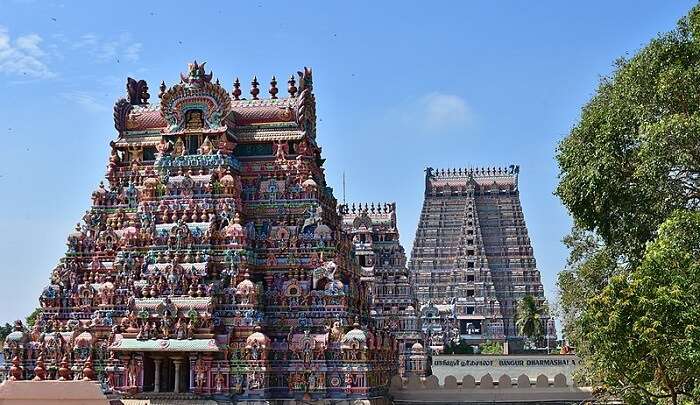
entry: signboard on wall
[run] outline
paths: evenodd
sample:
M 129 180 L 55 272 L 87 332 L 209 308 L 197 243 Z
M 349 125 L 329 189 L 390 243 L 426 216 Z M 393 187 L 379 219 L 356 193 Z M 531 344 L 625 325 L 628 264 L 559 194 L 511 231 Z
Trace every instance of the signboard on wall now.
M 564 374 L 568 381 L 572 381 L 572 375 L 579 362 L 578 357 L 571 355 L 507 355 L 503 356 L 495 355 L 488 356 L 484 355 L 440 355 L 432 357 L 432 373 L 438 377 L 442 383 L 447 375 L 455 376 L 459 380 L 466 375 L 471 375 L 478 381 L 484 374 L 490 374 L 495 380 L 505 373 L 514 379 L 523 374 L 527 375 L 531 380 L 535 380 L 542 373 L 552 380 L 556 374 Z

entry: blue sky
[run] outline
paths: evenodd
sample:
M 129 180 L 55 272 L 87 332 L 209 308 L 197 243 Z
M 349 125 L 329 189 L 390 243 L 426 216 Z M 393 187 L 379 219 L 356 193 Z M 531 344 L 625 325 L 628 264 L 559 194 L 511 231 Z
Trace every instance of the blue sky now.
M 111 108 L 116 99 L 123 96 L 126 76 L 148 80 L 155 101 L 161 79 L 172 85 L 193 58 L 205 62 L 228 89 L 237 75 L 247 90 L 253 73 L 266 85 L 273 73 L 283 83 L 288 75 L 304 66 L 313 66 L 318 108 L 318 137 L 326 157 L 327 179 L 340 199 L 342 172 L 346 175 L 348 201 L 396 201 L 403 246 L 410 251 L 422 202 L 424 168 L 519 164 L 522 205 L 549 300 L 556 300 L 555 275 L 565 265 L 566 251 L 560 241 L 572 225 L 566 210 L 552 193 L 558 180 L 554 149 L 578 119 L 581 106 L 593 95 L 600 76 L 609 73 L 616 58 L 636 51 L 658 33 L 670 30 L 695 2 L 682 1 L 394 2 L 202 2 L 171 2 L 23 1 L 0 0 L 0 304 L 0 322 L 11 321 L 32 311 L 52 269 L 65 251 L 65 238 L 90 204 L 90 195 L 104 174 L 110 142 L 115 136 Z

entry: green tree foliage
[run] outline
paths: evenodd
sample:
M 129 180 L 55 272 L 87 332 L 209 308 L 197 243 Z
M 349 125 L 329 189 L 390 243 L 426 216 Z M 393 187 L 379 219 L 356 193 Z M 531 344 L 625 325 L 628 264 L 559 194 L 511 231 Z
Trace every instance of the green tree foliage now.
M 576 346 L 584 365 L 578 378 L 630 403 L 700 403 L 700 351 L 697 321 L 700 309 L 698 265 L 700 246 L 700 109 L 700 6 L 695 6 L 673 32 L 657 37 L 631 58 L 618 60 L 614 74 L 602 80 L 595 96 L 582 110 L 581 119 L 559 146 L 557 156 L 560 169 L 560 181 L 556 193 L 574 217 L 574 230 L 564 241 L 570 251 L 568 266 L 558 275 L 559 305 L 567 338 Z
M 5 325 L 0 327 L 0 347 L 5 339 L 14 329 L 14 325 L 9 323 L 5 323 Z M 41 312 L 41 308 L 36 308 L 31 314 L 26 317 L 26 321 L 25 326 L 29 328 L 33 327 L 33 326 Z
M 5 325 L 4 326 L 0 326 L 0 344 L 1 346 L 4 342 L 5 338 L 13 331 L 13 327 L 14 326 L 9 323 L 5 323 Z
M 570 254 L 566 269 L 559 273 L 557 282 L 559 289 L 559 314 L 562 318 L 563 332 L 570 342 L 577 344 L 586 336 L 582 334 L 580 321 L 582 314 L 586 309 L 588 299 L 596 295 L 607 285 L 609 278 L 620 271 L 618 264 L 615 258 L 597 235 L 575 228 L 570 235 L 564 238 L 564 244 L 569 248 Z
M 493 341 L 488 341 L 479 345 L 479 352 L 482 354 L 503 354 L 503 346 L 501 343 Z
M 639 260 L 647 241 L 652 239 L 659 225 L 676 209 L 697 208 L 700 201 L 698 178 L 700 174 L 700 150 L 697 146 L 700 140 L 700 9 L 696 7 L 680 22 L 677 29 L 654 40 L 629 60 L 620 60 L 612 77 L 602 80 L 595 96 L 583 109 L 580 121 L 559 146 L 557 157 L 560 168 L 560 181 L 556 193 L 574 216 L 575 223 L 580 229 L 594 230 L 612 251 L 626 261 Z
M 519 334 L 527 337 L 534 342 L 538 342 L 545 334 L 544 324 L 542 319 L 547 313 L 547 307 L 536 300 L 533 296 L 528 294 L 523 297 L 518 303 L 516 311 L 516 325 Z
M 682 399 L 700 401 L 700 289 L 700 212 L 682 212 L 672 216 L 661 226 L 658 238 L 648 245 L 642 262 L 632 272 L 613 275 L 600 293 L 590 298 L 580 321 L 585 338 L 579 344 L 578 349 L 585 358 L 586 369 L 603 388 L 626 399 L 629 403 L 664 403 L 666 399 L 675 405 Z
M 26 326 L 29 328 L 33 327 L 37 319 L 37 318 L 41 313 L 41 308 L 36 308 L 30 315 L 26 317 Z
M 463 340 L 460 340 L 458 344 L 451 340 L 444 348 L 444 354 L 474 354 L 474 350 L 473 347 Z

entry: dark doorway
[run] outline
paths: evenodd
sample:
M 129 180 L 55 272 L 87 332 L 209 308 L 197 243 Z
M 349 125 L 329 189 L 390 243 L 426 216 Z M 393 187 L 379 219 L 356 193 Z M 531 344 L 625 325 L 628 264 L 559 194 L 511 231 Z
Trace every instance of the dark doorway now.
M 154 391 L 154 386 L 155 368 L 153 360 L 149 355 L 145 355 L 143 359 L 143 391 L 150 392 Z
M 181 392 L 190 392 L 190 363 L 188 359 L 184 359 L 181 365 L 180 374 L 180 388 Z
M 176 376 L 175 369 L 175 363 L 170 359 L 164 359 L 162 364 L 161 379 L 161 392 L 175 392 L 175 380 Z M 183 359 L 180 364 L 179 389 L 181 393 L 190 392 L 190 383 L 189 360 Z
M 169 359 L 165 358 L 162 364 L 161 387 L 161 392 L 174 392 L 174 375 L 175 375 L 173 362 Z

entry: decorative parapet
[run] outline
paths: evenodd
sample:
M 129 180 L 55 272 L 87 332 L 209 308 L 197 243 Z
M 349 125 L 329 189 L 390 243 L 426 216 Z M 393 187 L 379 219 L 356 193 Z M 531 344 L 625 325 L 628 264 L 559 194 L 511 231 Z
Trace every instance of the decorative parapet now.
M 468 178 L 469 176 L 478 177 L 497 177 L 507 175 L 517 175 L 520 169 L 518 165 L 510 165 L 507 167 L 489 167 L 467 168 L 460 168 L 434 169 L 431 167 L 426 168 L 426 172 L 427 176 L 438 179 L 443 178 Z
M 433 375 L 422 379 L 416 375 L 410 374 L 407 380 L 395 375 L 391 381 L 390 393 L 396 403 L 409 402 L 418 403 L 500 403 L 527 402 L 538 403 L 554 401 L 558 403 L 579 403 L 593 400 L 591 387 L 577 387 L 573 384 L 568 384 L 565 374 L 557 374 L 551 381 L 546 375 L 540 374 L 533 382 L 527 375 L 523 374 L 516 378 L 503 374 L 496 380 L 489 374 L 482 375 L 478 379 L 469 374 L 463 376 L 460 382 L 454 375 L 445 376 L 441 386 L 439 378 Z
M 474 187 L 488 187 L 495 184 L 506 185 L 517 189 L 518 183 L 518 177 L 520 169 L 518 165 L 511 165 L 507 167 L 456 168 L 440 169 L 436 169 L 429 167 L 425 169 L 426 174 L 425 181 L 426 192 L 437 187 L 453 187 L 462 188 L 471 183 Z
M 351 203 L 343 204 L 339 205 L 339 213 L 344 215 L 345 214 L 361 214 L 362 212 L 366 212 L 371 215 L 372 214 L 380 215 L 381 214 L 390 214 L 396 211 L 396 202 L 387 202 L 383 203 L 379 202 L 375 203 L 356 203 Z

